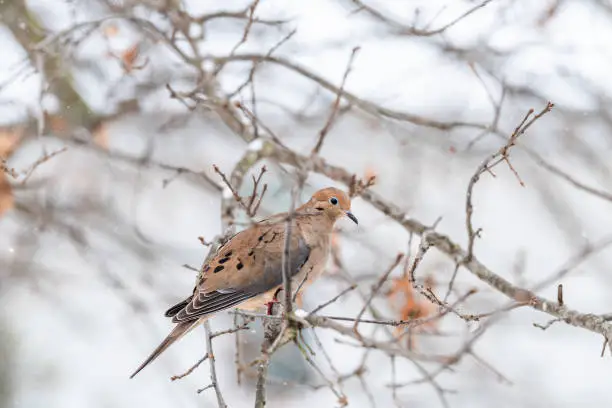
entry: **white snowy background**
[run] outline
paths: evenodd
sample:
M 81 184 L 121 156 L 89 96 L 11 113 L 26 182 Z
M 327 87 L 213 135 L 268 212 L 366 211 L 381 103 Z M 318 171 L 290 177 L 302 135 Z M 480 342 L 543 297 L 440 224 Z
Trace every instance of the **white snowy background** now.
M 170 172 L 113 159 L 48 134 L 24 144 L 9 161 L 14 168 L 25 168 L 42 153 L 68 145 L 68 151 L 39 167 L 28 183 L 43 182 L 35 189 L 15 189 L 17 207 L 0 217 L 0 405 L 10 408 L 133 407 L 215 407 L 214 392 L 195 393 L 209 383 L 207 364 L 183 380 L 170 382 L 169 377 L 185 370 L 205 353 L 203 328 L 192 332 L 133 380 L 128 375 L 171 329 L 162 312 L 191 292 L 194 276 L 183 264 L 199 266 L 206 252 L 196 237 L 220 234 L 220 194 L 191 176 L 180 176 L 164 188 L 162 181 L 174 175 Z M 501 96 L 500 80 L 521 91 L 507 97 L 500 118 L 500 128 L 509 135 L 530 107 L 540 111 L 550 99 L 557 108 L 539 121 L 524 136 L 521 143 L 585 184 L 612 192 L 612 127 L 606 120 L 612 112 L 612 4 L 608 1 L 494 0 L 438 36 L 392 36 L 349 1 L 323 0 L 297 1 L 261 0 L 256 14 L 258 18 L 286 19 L 297 34 L 276 53 L 339 85 L 353 46 L 360 47 L 345 89 L 361 97 L 394 109 L 446 121 L 490 122 L 495 112 L 487 92 L 467 63 L 472 60 L 494 98 Z M 439 379 L 442 385 L 457 392 L 448 396 L 450 407 L 542 407 L 612 406 L 612 357 L 600 357 L 602 337 L 558 322 L 545 332 L 532 326 L 549 320 L 547 315 L 525 308 L 508 313 L 476 343 L 475 350 L 511 383 L 468 357 Z M 497 167 L 495 179 L 486 173 L 476 187 L 474 225 L 484 230 L 474 249 L 480 260 L 498 274 L 525 287 L 545 279 L 585 246 L 612 233 L 612 203 L 578 190 L 540 167 L 518 147 L 511 161 L 525 183 L 523 188 L 506 166 Z M 468 182 L 478 165 L 504 142 L 492 134 L 466 149 L 480 131 L 467 128 L 446 132 L 362 115 L 344 115 L 328 135 L 321 155 L 359 175 L 373 169 L 379 181 L 374 189 L 427 225 L 442 217 L 438 229 L 465 246 L 465 194 Z M 121 116 L 108 125 L 108 151 L 138 156 L 150 148 L 155 161 L 207 172 L 213 179 L 212 163 L 229 172 L 247 147 L 209 112 L 180 118 L 170 126 L 163 126 L 185 110 L 162 89 L 141 99 L 140 112 Z M 107 49 L 124 50 L 137 35 L 118 19 L 119 33 L 108 40 L 99 29 L 77 48 L 76 57 L 82 66 L 71 69 L 76 88 L 93 111 L 110 115 L 148 81 L 171 82 L 181 75 L 177 58 L 160 44 L 144 51 L 149 63 L 128 76 Z M 311 150 L 334 96 L 282 67 L 264 66 L 257 73 L 258 113 L 288 146 Z M 360 218 L 359 228 L 342 221 L 342 260 L 353 276 L 383 272 L 397 252 L 406 250 L 409 234 L 358 198 L 352 211 Z M 8 28 L 0 28 L 0 85 L 0 122 L 7 126 L 39 115 L 41 77 L 32 69 L 11 80 L 23 66 L 24 53 Z M 585 313 L 609 313 L 612 309 L 611 250 L 589 258 L 563 280 L 566 304 Z M 379 0 L 366 3 L 409 25 L 418 9 L 417 25 L 442 26 L 475 5 L 475 1 L 439 0 L 415 1 Z M 90 0 L 27 0 L 29 11 L 38 17 L 49 35 L 103 15 L 103 7 Z M 250 378 L 236 385 L 233 336 L 214 342 L 220 385 L 230 408 L 253 406 L 255 385 Z M 302 386 L 270 386 L 269 407 L 335 406 L 335 396 L 327 389 L 313 390 Z M 211 22 L 200 52 L 225 56 L 243 35 L 244 21 Z M 375 351 L 369 358 L 367 379 L 378 407 L 391 407 L 389 358 Z M 280 381 L 319 381 L 297 352 L 288 348 L 274 357 L 271 374 Z M 508 301 L 463 270 L 457 284 L 460 289 L 480 288 L 466 312 L 482 314 Z M 264 201 L 264 214 L 285 210 L 289 203 L 289 188 L 279 167 L 271 166 L 266 177 L 270 190 Z M 335 342 L 335 333 L 319 331 L 327 349 L 341 373 L 356 368 L 362 351 Z M 36 203 L 60 208 L 57 221 L 81 228 L 88 244 L 81 248 L 53 222 L 25 214 Z M 402 407 L 437 407 L 441 404 L 431 386 L 421 385 L 397 390 Z M 238 52 L 265 52 L 287 33 L 258 27 Z M 192 15 L 245 8 L 247 1 L 183 1 L 184 9 Z M 344 287 L 338 280 L 324 278 L 307 292 L 305 310 L 329 299 Z M 418 273 L 432 273 L 443 290 L 454 268 L 442 255 L 431 252 Z M 228 93 L 245 80 L 251 65 L 233 63 L 223 72 L 221 85 Z M 329 315 L 355 316 L 360 307 L 357 297 L 349 296 L 326 310 Z M 351 407 L 371 406 L 358 381 L 343 384 Z M 398 363 L 398 381 L 406 382 L 420 377 L 409 363 Z M 275 104 L 306 111 L 312 117 L 298 124 Z M 467 336 L 463 323 L 452 321 L 442 328 L 460 340 Z M 254 354 L 262 341 L 258 323 L 254 323 L 247 345 Z M 312 176 L 303 196 L 332 182 L 319 176 Z M 418 339 L 420 349 L 443 352 L 438 340 Z M 214 328 L 230 327 L 232 316 L 224 313 L 211 321 Z M 554 300 L 557 282 L 540 293 Z M 42 104 L 52 112 L 57 101 L 45 97 Z M 90 213 L 78 212 L 76 203 L 89 203 Z M 140 17 L 157 20 L 142 7 Z M 469 55 L 453 54 L 453 49 L 469 49 Z M 522 283 L 514 271 L 523 264 Z M 395 318 L 382 299 L 378 304 Z

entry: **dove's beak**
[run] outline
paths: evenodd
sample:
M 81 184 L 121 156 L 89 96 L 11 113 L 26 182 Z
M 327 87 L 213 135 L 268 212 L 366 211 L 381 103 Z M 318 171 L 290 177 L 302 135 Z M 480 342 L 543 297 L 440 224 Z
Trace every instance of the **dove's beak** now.
M 346 211 L 346 216 L 350 219 L 356 224 L 358 225 L 358 220 L 354 214 L 349 211 Z

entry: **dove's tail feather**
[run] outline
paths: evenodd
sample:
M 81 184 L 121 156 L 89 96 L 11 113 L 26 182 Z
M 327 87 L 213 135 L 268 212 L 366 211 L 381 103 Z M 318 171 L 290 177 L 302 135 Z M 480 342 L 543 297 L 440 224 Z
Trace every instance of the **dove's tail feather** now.
M 131 379 L 135 376 L 143 369 L 149 364 L 153 361 L 170 346 L 190 331 L 201 323 L 205 321 L 205 318 L 194 321 L 183 322 L 176 325 L 172 331 L 151 354 L 136 370 L 130 377 Z

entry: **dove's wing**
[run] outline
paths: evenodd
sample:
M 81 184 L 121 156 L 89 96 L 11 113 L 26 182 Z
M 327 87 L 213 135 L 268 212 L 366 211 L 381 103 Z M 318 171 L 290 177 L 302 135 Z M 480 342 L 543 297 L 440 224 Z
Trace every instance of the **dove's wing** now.
M 173 322 L 178 323 L 192 321 L 238 305 L 249 299 L 273 289 L 283 283 L 282 267 L 286 222 L 258 224 L 237 234 L 225 245 L 219 249 L 216 255 L 204 268 L 204 272 L 190 301 L 174 315 Z M 289 276 L 295 276 L 308 259 L 310 250 L 294 221 L 289 248 Z

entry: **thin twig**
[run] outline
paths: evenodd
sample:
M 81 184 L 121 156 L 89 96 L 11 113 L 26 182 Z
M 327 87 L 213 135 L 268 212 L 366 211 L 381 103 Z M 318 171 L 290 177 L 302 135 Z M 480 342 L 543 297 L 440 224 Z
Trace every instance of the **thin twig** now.
M 213 339 L 216 337 L 225 335 L 235 333 L 242 330 L 247 330 L 249 329 L 249 325 L 252 321 L 248 321 L 246 322 L 245 322 L 241 325 L 228 329 L 221 331 L 215 332 L 211 334 L 211 339 Z
M 206 333 L 206 339 L 207 353 L 209 364 L 211 384 L 210 387 L 214 388 L 219 408 L 228 408 L 224 400 L 219 386 L 216 372 L 215 359 L 212 343 L 212 338 L 213 336 L 208 319 L 204 324 L 205 329 Z M 203 388 L 199 393 L 204 390 Z
M 50 153 L 45 153 L 32 164 L 27 170 L 23 171 L 24 177 L 21 181 L 21 185 L 25 185 L 32 175 L 37 168 L 44 163 L 50 160 L 56 156 L 67 151 L 67 147 L 64 147 Z
M 399 264 L 405 254 L 399 253 L 396 257 L 394 261 L 391 265 L 383 274 L 379 279 L 375 285 L 374 285 L 370 294 L 359 313 L 358 313 L 353 327 L 353 331 L 358 335 L 358 327 L 360 320 L 364 314 L 370 304 L 374 298 L 388 278 L 392 272 Z
M 326 307 L 335 302 L 341 297 L 345 295 L 347 293 L 357 288 L 357 284 L 352 284 L 352 285 L 348 287 L 335 296 L 331 299 L 318 306 L 313 310 L 312 309 L 311 314 L 315 314 Z
M 319 133 L 319 136 L 316 144 L 311 153 L 312 156 L 318 155 L 322 147 L 325 138 L 332 126 L 337 114 L 345 85 L 349 74 L 350 74 L 355 57 L 360 48 L 361 47 L 355 47 L 352 51 L 345 71 L 333 105 L 328 118 L 324 126 Z
M 493 175 L 491 169 L 502 161 L 506 162 L 519 181 L 520 185 L 525 185 L 512 165 L 509 159 L 509 154 L 510 148 L 516 144 L 518 138 L 522 135 L 539 119 L 544 115 L 552 110 L 554 105 L 549 101 L 545 108 L 540 112 L 532 117 L 534 110 L 530 109 L 510 136 L 507 142 L 496 152 L 483 161 L 471 178 L 467 188 L 465 209 L 466 215 L 466 227 L 468 235 L 468 241 L 467 256 L 465 262 L 469 262 L 473 255 L 475 239 L 479 236 L 481 229 L 474 230 L 472 222 L 473 210 L 472 196 L 474 187 L 483 173 L 488 172 Z
M 234 362 L 236 369 L 236 380 L 238 385 L 241 385 L 242 373 L 243 367 L 242 360 L 242 356 L 241 349 L 242 351 L 241 335 L 241 331 L 237 330 L 235 333 L 235 353 Z M 238 321 L 239 315 L 234 313 L 233 324 L 234 328 L 238 327 Z M 254 320 L 249 318 L 249 322 L 250 321 Z
M 209 357 L 209 355 L 208 354 L 203 357 L 185 372 L 184 373 L 179 375 L 175 375 L 170 378 L 172 382 L 173 381 L 184 378 L 185 377 L 192 373 L 197 367 Z
M 248 38 L 251 28 L 254 22 L 254 16 L 255 10 L 258 5 L 260 0 L 255 0 L 248 8 L 248 16 L 247 23 L 244 30 L 243 35 L 239 42 L 232 48 L 230 54 L 234 54 L 240 46 L 246 42 Z
M 408 26 L 392 19 L 386 16 L 382 13 L 374 8 L 364 3 L 360 0 L 352 0 L 353 3 L 359 7 L 355 12 L 365 11 L 376 20 L 390 27 L 399 35 L 405 35 L 425 37 L 437 35 L 442 33 L 458 23 L 473 13 L 489 4 L 492 0 L 485 0 L 472 7 L 454 19 L 438 28 L 431 30 L 427 28 L 423 29 L 417 28 L 414 26 Z

